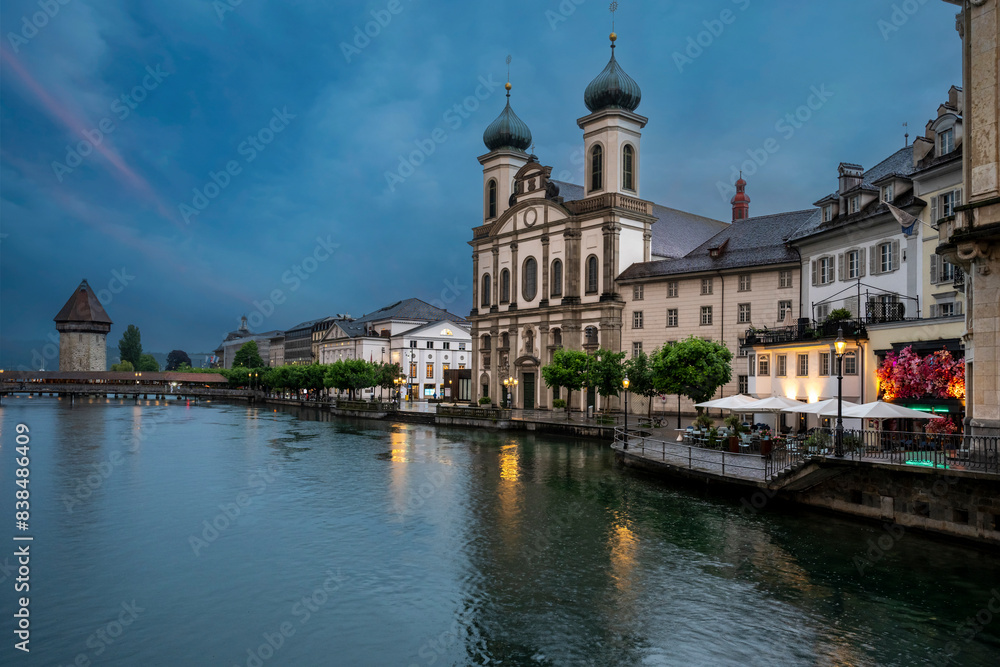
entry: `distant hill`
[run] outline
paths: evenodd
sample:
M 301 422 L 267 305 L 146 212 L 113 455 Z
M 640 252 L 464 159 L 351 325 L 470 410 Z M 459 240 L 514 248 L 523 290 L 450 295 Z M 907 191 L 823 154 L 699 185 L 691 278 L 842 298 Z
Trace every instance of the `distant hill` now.
M 7 370 L 44 370 L 49 371 L 58 370 L 59 355 L 56 335 L 54 340 L 20 340 L 0 338 L 0 368 Z M 206 366 L 205 360 L 212 354 L 204 352 L 196 353 L 188 352 L 194 366 Z M 107 362 L 109 366 L 120 361 L 117 345 L 107 347 Z M 165 367 L 168 352 L 143 351 L 152 355 L 160 365 L 161 369 Z

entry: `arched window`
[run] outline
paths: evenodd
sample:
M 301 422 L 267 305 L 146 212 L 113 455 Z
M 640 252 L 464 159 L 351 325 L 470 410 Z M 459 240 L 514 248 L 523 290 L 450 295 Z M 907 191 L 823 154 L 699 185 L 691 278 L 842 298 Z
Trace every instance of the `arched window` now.
M 482 278 L 481 303 L 482 307 L 489 307 L 491 302 L 491 278 L 490 274 L 484 274 Z
M 562 263 L 560 259 L 555 259 L 552 264 L 551 285 L 551 297 L 562 296 Z
M 509 302 L 510 298 L 510 274 L 508 269 L 502 269 L 500 276 L 500 293 L 499 300 L 501 304 Z
M 487 190 L 487 218 L 494 218 L 497 214 L 497 183 L 495 179 L 491 179 L 488 183 Z
M 592 147 L 591 154 L 591 191 L 600 190 L 603 186 L 603 149 L 599 144 Z
M 634 183 L 634 148 L 630 145 L 626 144 L 623 149 L 623 188 L 629 190 L 635 190 Z
M 522 293 L 525 301 L 531 301 L 537 296 L 537 262 L 534 257 L 528 257 L 525 261 L 523 267 Z
M 599 268 L 597 258 L 594 254 L 587 258 L 586 271 L 586 293 L 597 293 L 599 282 L 599 276 L 598 272 Z

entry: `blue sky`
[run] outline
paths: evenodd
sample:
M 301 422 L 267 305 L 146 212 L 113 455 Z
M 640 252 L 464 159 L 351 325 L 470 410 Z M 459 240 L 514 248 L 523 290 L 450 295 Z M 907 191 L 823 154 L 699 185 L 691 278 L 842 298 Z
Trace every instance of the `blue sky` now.
M 588 0 L 483 2 L 262 0 L 176 0 L 161 2 L 7 0 L 0 13 L 0 338 L 41 339 L 54 330 L 52 318 L 84 276 L 108 301 L 113 344 L 130 322 L 140 327 L 146 349 L 208 351 L 248 313 L 257 330 L 285 329 L 303 320 L 344 312 L 357 316 L 411 295 L 467 315 L 471 301 L 470 229 L 481 223 L 482 132 L 504 106 L 505 57 L 511 53 L 512 106 L 533 132 L 536 154 L 559 177 L 581 182 L 583 90 L 609 60 L 607 3 Z M 960 40 L 954 29 L 955 6 L 936 0 L 848 0 L 817 3 L 711 0 L 696 2 L 624 1 L 616 14 L 617 58 L 643 92 L 642 198 L 729 221 L 730 209 L 718 186 L 756 154 L 747 178 L 752 215 L 805 208 L 835 188 L 837 163 L 849 160 L 870 167 L 903 145 L 903 121 L 913 139 L 961 77 Z M 422 149 L 420 166 L 399 170 L 400 158 Z M 760 160 L 770 138 L 779 148 Z M 778 122 L 797 111 L 805 122 Z

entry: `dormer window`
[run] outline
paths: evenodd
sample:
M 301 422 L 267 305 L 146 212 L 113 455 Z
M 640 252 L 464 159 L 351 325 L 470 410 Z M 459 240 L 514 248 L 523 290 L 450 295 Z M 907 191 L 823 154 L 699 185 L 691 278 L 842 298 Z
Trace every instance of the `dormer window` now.
M 892 182 L 882 186 L 881 189 L 881 199 L 883 202 L 887 202 L 891 203 L 894 198 L 894 190 Z
M 954 144 L 954 129 L 947 129 L 938 133 L 938 144 L 939 150 L 938 155 L 940 156 L 945 155 L 953 151 L 955 147 Z
M 849 213 L 852 214 L 857 213 L 860 209 L 860 195 L 855 195 L 849 198 Z
M 832 216 L 833 208 L 831 204 L 828 204 L 822 207 L 822 222 L 828 222 L 832 220 Z

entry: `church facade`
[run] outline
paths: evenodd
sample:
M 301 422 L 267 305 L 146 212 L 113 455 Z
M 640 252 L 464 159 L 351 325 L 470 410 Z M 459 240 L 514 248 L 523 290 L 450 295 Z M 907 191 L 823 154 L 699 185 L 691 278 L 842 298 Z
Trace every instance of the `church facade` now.
M 591 352 L 600 348 L 622 350 L 623 310 L 626 304 L 616 278 L 627 268 L 637 262 L 681 257 L 727 226 L 722 222 L 657 205 L 641 197 L 640 182 L 641 132 L 649 120 L 635 112 L 642 98 L 639 86 L 623 70 L 614 56 L 616 34 L 611 33 L 612 55 L 605 69 L 587 86 L 583 98 L 589 113 L 576 121 L 582 131 L 586 162 L 583 186 L 551 180 L 552 166 L 544 166 L 528 151 L 532 143 L 531 131 L 510 106 L 511 83 L 507 83 L 507 105 L 483 135 L 488 152 L 478 158 L 483 168 L 483 222 L 472 230 L 473 308 L 470 314 L 474 400 L 484 396 L 507 403 L 509 385 L 513 388 L 512 405 L 526 409 L 551 407 L 559 392 L 545 387 L 540 372 L 560 347 Z M 577 393 L 578 407 L 601 404 L 592 396 Z

